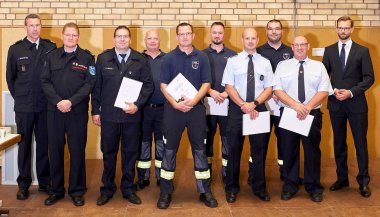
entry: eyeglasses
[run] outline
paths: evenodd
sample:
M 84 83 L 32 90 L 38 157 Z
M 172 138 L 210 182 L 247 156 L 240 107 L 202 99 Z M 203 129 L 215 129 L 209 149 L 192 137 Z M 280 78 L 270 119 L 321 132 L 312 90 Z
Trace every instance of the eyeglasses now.
M 352 28 L 350 27 L 338 27 L 336 28 L 340 31 L 344 31 L 349 30 Z
M 77 38 L 80 36 L 77 34 L 64 34 L 65 37 L 70 38 Z
M 293 47 L 298 48 L 305 47 L 309 44 L 307 43 L 301 43 L 299 44 L 292 44 Z
M 115 35 L 115 38 L 120 39 L 126 39 L 130 37 L 129 35 Z
M 193 34 L 192 32 L 188 32 L 184 33 L 178 33 L 178 36 L 181 37 L 185 37 L 189 36 Z
M 281 28 L 277 27 L 279 28 L 267 28 L 268 31 L 281 31 Z

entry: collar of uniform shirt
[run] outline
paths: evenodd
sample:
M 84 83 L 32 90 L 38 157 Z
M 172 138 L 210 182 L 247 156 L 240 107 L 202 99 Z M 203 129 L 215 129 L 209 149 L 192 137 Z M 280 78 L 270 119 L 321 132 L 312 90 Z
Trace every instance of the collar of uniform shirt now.
M 64 52 L 69 53 L 75 53 L 78 47 L 77 45 L 73 50 L 72 52 L 67 52 L 65 48 L 63 46 Z
M 310 60 L 307 56 L 305 59 L 301 60 L 299 60 L 293 57 L 292 60 L 293 58 L 294 64 L 299 66 L 300 65 L 300 61 L 304 61 L 303 65 L 306 66 L 304 65 L 308 65 L 307 64 Z
M 246 57 L 249 61 L 249 56 L 248 58 L 249 53 L 244 50 L 243 49 L 242 53 L 245 57 L 246 55 Z M 252 60 L 255 60 L 259 54 L 257 52 L 255 52 L 253 53 L 252 54 L 253 57 Z
M 345 48 L 346 51 L 351 48 L 352 44 L 352 39 L 351 38 L 345 43 L 345 45 L 346 43 Z M 339 39 L 338 41 L 338 45 L 339 53 L 341 51 L 342 45 L 343 44 Z
M 40 41 L 40 37 L 39 39 L 36 39 L 38 40 L 34 42 L 32 41 L 27 37 L 27 39 L 31 44 L 36 43 L 36 48 L 38 49 Z
M 210 43 L 208 48 L 211 54 L 211 52 L 213 52 L 218 53 L 217 50 L 213 49 L 211 46 L 211 45 Z M 225 47 L 223 43 L 223 48 L 222 49 L 219 53 L 220 53 L 224 52 L 224 47 Z
M 119 54 L 123 54 L 125 53 L 121 53 L 115 48 L 116 55 L 118 59 L 118 60 L 120 64 L 123 59 Z M 129 57 L 131 52 L 131 51 L 130 47 L 125 54 L 126 54 L 125 59 L 125 61 L 128 60 Z

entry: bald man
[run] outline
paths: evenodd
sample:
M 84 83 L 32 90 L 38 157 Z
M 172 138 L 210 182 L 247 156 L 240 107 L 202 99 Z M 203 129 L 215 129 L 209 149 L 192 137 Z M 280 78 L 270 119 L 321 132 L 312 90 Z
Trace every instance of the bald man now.
M 311 128 L 308 137 L 280 128 L 280 134 L 283 139 L 284 180 L 281 198 L 283 200 L 289 200 L 298 192 L 299 172 L 300 141 L 302 141 L 304 152 L 304 186 L 310 197 L 313 202 L 321 202 L 323 199 L 323 188 L 320 182 L 321 152 L 319 147 L 321 139 L 322 115 L 320 109 L 322 102 L 328 95 L 333 93 L 329 77 L 325 68 L 321 62 L 309 59 L 307 55 L 310 46 L 306 38 L 302 36 L 297 36 L 292 43 L 292 49 L 294 53 L 294 58 L 280 62 L 277 67 L 275 74 L 276 84 L 274 88 L 275 95 L 279 98 L 280 111 L 282 116 L 284 107 L 295 110 L 299 120 L 304 120 L 308 114 L 314 116 Z
M 137 164 L 138 181 L 136 185 L 136 190 L 141 190 L 150 185 L 149 177 L 150 179 L 150 172 L 152 156 L 152 140 L 154 137 L 155 149 L 155 173 L 157 186 L 160 182 L 160 173 L 164 147 L 163 143 L 162 126 L 163 115 L 165 99 L 160 89 L 160 82 L 159 80 L 161 72 L 161 64 L 165 53 L 160 50 L 160 38 L 159 31 L 155 30 L 150 30 L 146 32 L 144 40 L 145 41 L 146 49 L 141 53 L 148 58 L 154 82 L 154 91 L 143 110 L 142 133 L 142 142 L 139 153 Z
M 228 113 L 227 142 L 229 145 L 229 152 L 226 173 L 226 184 L 225 189 L 227 202 L 232 203 L 236 201 L 237 194 L 240 189 L 239 183 L 241 155 L 245 137 L 246 136 L 242 136 L 242 120 L 243 114 L 249 114 L 253 120 L 258 116 L 258 113 L 267 110 L 264 103 L 272 94 L 272 87 L 274 84 L 272 67 L 269 61 L 256 52 L 256 48 L 259 41 L 258 35 L 255 29 L 251 28 L 246 28 L 243 33 L 241 39 L 244 49 L 242 52 L 228 59 L 224 73 L 222 83 L 231 100 Z M 255 196 L 264 201 L 269 201 L 270 197 L 266 190 L 265 169 L 265 165 L 266 153 L 269 140 L 269 133 L 249 135 L 251 155 L 253 166 L 253 180 L 250 184 L 253 192 Z

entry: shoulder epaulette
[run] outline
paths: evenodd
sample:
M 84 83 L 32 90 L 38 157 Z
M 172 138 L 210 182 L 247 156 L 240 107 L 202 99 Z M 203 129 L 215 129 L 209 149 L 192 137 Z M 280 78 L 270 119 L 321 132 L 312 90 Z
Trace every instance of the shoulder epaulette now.
M 40 38 L 41 40 L 49 43 L 56 44 L 56 43 L 50 40 L 51 39 Z
M 98 54 L 101 55 L 112 51 L 114 49 L 108 49 L 104 50 L 102 53 Z
M 86 49 L 84 51 L 91 55 L 91 56 L 95 56 L 92 52 Z
M 23 42 L 23 39 L 20 40 L 15 42 L 13 45 L 15 45 Z
M 52 49 L 51 49 L 45 53 L 46 55 L 53 51 L 54 50 L 58 48 L 54 48 Z
M 236 54 L 234 55 L 229 57 L 229 58 L 233 58 L 238 56 L 238 54 Z

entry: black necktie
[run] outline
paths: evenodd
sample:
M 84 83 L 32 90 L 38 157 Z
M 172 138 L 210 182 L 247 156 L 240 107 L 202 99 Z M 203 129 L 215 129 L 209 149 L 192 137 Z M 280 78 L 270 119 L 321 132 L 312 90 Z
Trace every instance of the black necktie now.
M 345 48 L 346 44 L 342 44 L 341 52 L 340 53 L 340 57 L 339 55 L 340 59 L 343 72 L 345 68 L 345 55 L 346 57 L 345 52 Z
M 305 100 L 305 91 L 304 76 L 304 72 L 303 63 L 306 61 L 299 61 L 300 64 L 298 78 L 298 98 L 301 103 L 303 103 Z
M 31 48 L 33 52 L 37 52 L 37 44 L 36 43 L 32 43 Z
M 252 59 L 253 54 L 249 54 L 248 56 L 249 58 L 247 74 L 247 91 L 246 102 L 250 102 L 255 100 L 255 80 L 254 71 L 254 67 Z
M 126 62 L 125 58 L 127 54 L 120 54 L 118 55 L 122 57 L 121 64 L 122 62 L 122 64 Z

